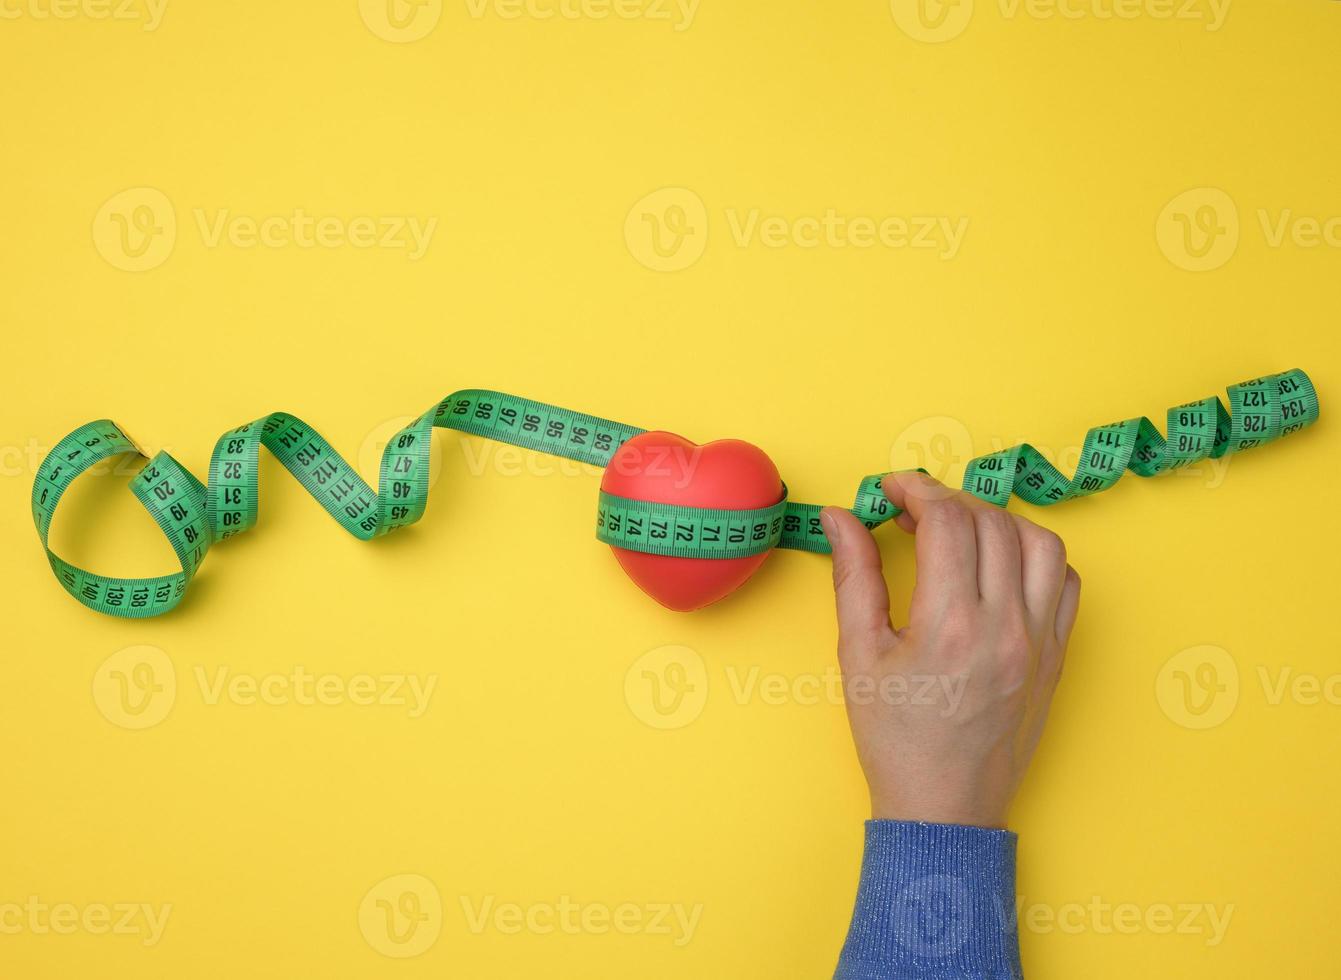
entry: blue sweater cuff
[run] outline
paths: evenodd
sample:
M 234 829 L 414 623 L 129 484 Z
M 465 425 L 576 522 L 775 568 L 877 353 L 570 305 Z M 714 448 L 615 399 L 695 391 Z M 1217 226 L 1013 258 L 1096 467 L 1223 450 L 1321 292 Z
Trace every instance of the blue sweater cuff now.
M 875 820 L 866 821 L 864 854 L 855 911 L 834 980 L 1020 980 L 1021 974 L 1014 902 L 1016 835 L 1011 832 L 955 825 Z

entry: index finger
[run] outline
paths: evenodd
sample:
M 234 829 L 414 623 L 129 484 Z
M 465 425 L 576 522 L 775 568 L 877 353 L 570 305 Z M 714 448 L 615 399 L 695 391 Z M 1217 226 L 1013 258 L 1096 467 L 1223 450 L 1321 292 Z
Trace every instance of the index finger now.
M 882 479 L 881 486 L 887 498 L 904 511 L 912 526 L 900 514 L 899 525 L 915 534 L 918 575 L 916 593 L 921 594 L 925 585 L 946 599 L 977 602 L 979 597 L 977 568 L 978 560 L 974 520 L 962 494 L 919 472 L 903 472 L 888 475 Z

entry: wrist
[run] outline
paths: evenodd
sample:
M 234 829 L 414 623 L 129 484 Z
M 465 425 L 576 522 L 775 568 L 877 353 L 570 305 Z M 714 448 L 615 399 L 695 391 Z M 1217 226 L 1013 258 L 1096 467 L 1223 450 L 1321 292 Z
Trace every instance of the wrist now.
M 914 754 L 894 772 L 880 771 L 868 772 L 872 817 L 876 819 L 897 820 L 1004 829 L 1015 786 L 1012 769 L 997 757 L 965 758 L 943 753 L 937 758 L 921 758 Z

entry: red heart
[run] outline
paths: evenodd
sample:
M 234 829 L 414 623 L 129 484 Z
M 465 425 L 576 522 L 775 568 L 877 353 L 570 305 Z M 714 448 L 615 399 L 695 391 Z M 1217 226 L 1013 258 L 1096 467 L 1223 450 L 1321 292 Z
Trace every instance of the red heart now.
M 681 506 L 752 509 L 774 505 L 783 497 L 782 481 L 774 464 L 762 450 L 746 442 L 732 439 L 714 441 L 701 446 L 669 432 L 653 431 L 631 438 L 616 451 L 604 473 L 600 489 L 621 497 Z M 741 586 L 762 565 L 770 552 L 733 559 L 698 558 L 656 555 L 611 546 L 626 574 L 646 593 L 671 610 L 690 611 L 719 600 Z

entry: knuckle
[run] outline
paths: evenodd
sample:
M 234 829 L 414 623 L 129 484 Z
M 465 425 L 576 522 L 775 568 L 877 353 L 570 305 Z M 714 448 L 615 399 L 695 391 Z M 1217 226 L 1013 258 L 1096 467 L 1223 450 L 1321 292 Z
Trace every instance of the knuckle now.
M 1033 672 L 1031 663 L 1027 657 L 1023 656 L 1004 658 L 994 666 L 994 672 L 998 680 L 999 686 L 1003 694 L 1018 694 L 1023 697 L 1030 684 Z
M 836 592 L 842 592 L 846 590 L 850 584 L 855 574 L 852 566 L 846 562 L 835 562 L 833 566 L 833 584 Z
M 1056 532 L 1036 525 L 1030 531 L 1028 537 L 1030 549 L 1041 559 L 1053 561 L 1064 565 L 1067 555 L 1067 549 L 1064 541 Z
M 995 624 L 993 644 L 999 658 L 1005 661 L 1029 663 L 1034 657 L 1036 646 L 1023 606 L 1008 608 Z
M 968 654 L 979 641 L 982 630 L 971 610 L 951 608 L 941 616 L 933 634 L 932 646 L 940 658 L 944 658 L 948 662 L 953 662 Z
M 1047 529 L 1040 529 L 1039 545 L 1041 549 L 1064 560 L 1067 552 L 1064 540 L 1054 531 Z
M 987 507 L 976 511 L 976 518 L 984 531 L 996 536 L 1015 536 L 1017 532 L 1013 517 L 1006 511 L 991 507 Z
M 919 470 L 901 471 L 895 474 L 895 478 L 905 490 L 934 499 L 941 499 L 948 489 L 944 484 L 930 475 Z
M 1032 657 L 1033 643 L 1025 625 L 1022 621 L 1017 624 L 1012 623 L 1003 630 L 998 645 L 1001 656 L 1005 659 L 1011 661 L 1027 661 Z
M 960 642 L 969 641 L 980 634 L 981 628 L 972 606 L 964 605 L 950 608 L 945 615 L 943 623 L 943 633 L 949 639 Z

